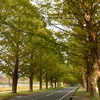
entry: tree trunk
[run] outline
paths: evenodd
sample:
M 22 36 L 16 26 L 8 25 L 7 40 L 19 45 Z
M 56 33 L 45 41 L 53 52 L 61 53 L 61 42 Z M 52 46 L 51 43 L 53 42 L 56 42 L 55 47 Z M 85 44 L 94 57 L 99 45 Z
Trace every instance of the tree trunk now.
M 100 71 L 97 67 L 97 69 L 95 69 L 95 73 L 97 74 L 97 84 L 99 95 L 100 98 Z
M 86 83 L 85 85 L 86 82 L 84 72 L 83 68 L 81 68 L 82 74 L 82 84 L 83 88 L 86 88 Z
M 40 79 L 39 82 L 40 86 L 39 89 L 42 90 L 42 70 L 40 70 L 40 77 L 39 75 Z
M 98 89 L 99 95 L 99 99 L 100 97 L 100 77 L 98 77 L 97 82 Z
M 13 93 L 17 93 L 17 88 L 18 76 L 18 59 L 16 59 L 16 61 L 14 69 L 13 80 L 12 87 L 12 91 Z
M 48 81 L 46 79 L 46 89 L 48 89 Z
M 29 78 L 29 91 L 31 91 L 32 93 L 33 89 L 33 76 L 32 74 Z
M 93 69 L 92 65 L 89 58 L 87 60 L 87 75 L 89 80 L 90 88 L 89 86 L 90 90 L 90 96 L 95 97 L 97 97 L 96 92 L 95 83 L 94 82 Z
M 57 84 L 57 81 L 55 77 L 55 89 L 57 87 L 56 82 Z
M 46 89 L 48 89 L 48 79 L 47 70 L 46 73 Z
M 59 80 L 57 83 L 57 87 L 60 87 L 61 86 Z
M 55 80 L 55 89 L 57 87 L 56 82 Z
M 89 76 L 90 89 L 90 96 L 95 97 L 97 97 L 96 92 L 96 90 L 94 82 L 94 78 L 92 74 L 90 75 Z
M 97 80 L 97 84 L 99 93 L 99 98 L 100 96 L 100 62 L 99 61 L 100 57 L 98 56 L 100 56 L 98 52 L 98 49 L 96 48 L 92 50 L 92 58 L 94 69 L 95 74 L 96 73 Z
M 94 64 L 95 71 L 97 75 L 97 83 L 99 95 L 99 99 L 100 97 L 100 49 L 97 48 L 95 51 L 96 56 L 95 54 L 96 58 L 95 56 L 95 66 Z
M 42 79 L 40 79 L 40 83 L 39 81 L 40 85 L 39 89 L 42 90 Z
M 100 66 L 98 62 L 98 57 L 95 57 L 94 68 L 96 75 L 97 79 L 97 83 L 99 94 L 99 98 L 100 96 L 100 67 L 98 66 Z
M 53 88 L 53 80 L 51 75 L 51 88 Z
M 86 87 L 87 85 L 86 91 L 89 92 L 90 92 L 90 88 L 89 77 L 89 70 L 88 66 L 92 66 L 89 64 L 88 58 L 87 60 L 86 63 L 87 61 L 86 73 Z
M 89 36 L 89 41 L 91 48 L 90 47 L 91 53 L 91 59 L 93 64 L 92 64 L 94 68 L 94 70 L 96 70 L 95 73 L 97 70 L 97 73 L 100 69 L 99 70 L 98 59 L 97 51 L 98 47 L 98 36 L 96 30 L 95 31 L 94 26 L 93 15 L 92 17 L 93 13 L 92 15 L 91 10 L 89 7 L 89 5 L 87 6 L 84 5 L 85 11 L 85 16 L 87 14 L 89 16 L 89 20 L 86 19 L 86 16 L 85 18 L 87 31 Z M 93 86 L 95 84 L 91 82 L 92 80 L 93 82 L 93 80 L 92 76 L 93 72 L 89 71 L 90 72 L 89 75 L 91 77 L 90 81 L 90 86 Z M 100 76 L 97 74 L 98 78 L 98 80 Z M 97 97 L 95 96 L 97 95 L 93 94 L 94 97 Z M 90 87 L 90 89 L 93 89 L 93 87 Z M 96 66 L 96 69 L 95 68 Z
M 89 92 L 90 92 L 90 87 L 89 80 L 89 76 L 87 74 L 86 79 L 86 91 Z

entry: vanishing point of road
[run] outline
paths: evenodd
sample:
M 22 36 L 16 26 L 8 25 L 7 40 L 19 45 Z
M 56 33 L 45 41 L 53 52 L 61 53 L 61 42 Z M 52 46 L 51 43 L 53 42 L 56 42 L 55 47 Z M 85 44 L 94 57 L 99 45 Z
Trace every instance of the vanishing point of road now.
M 71 87 L 57 90 L 55 90 L 47 92 L 40 93 L 28 95 L 26 96 L 17 96 L 11 99 L 8 100 L 70 100 L 70 99 L 73 95 L 76 90 L 77 90 L 78 86 L 74 87 Z

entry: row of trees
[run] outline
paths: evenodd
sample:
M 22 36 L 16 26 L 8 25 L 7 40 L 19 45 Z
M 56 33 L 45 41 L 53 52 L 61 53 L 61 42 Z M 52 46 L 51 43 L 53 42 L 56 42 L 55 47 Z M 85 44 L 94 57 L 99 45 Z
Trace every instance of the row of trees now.
M 55 58 L 53 59 L 56 60 L 56 57 L 51 53 L 48 54 L 48 49 L 43 49 L 44 45 L 45 46 L 49 48 L 50 45 L 43 39 L 41 39 L 41 37 L 51 33 L 45 29 L 45 25 L 46 26 L 43 20 L 44 19 L 41 19 L 40 15 L 36 7 L 31 4 L 28 0 L 22 1 L 14 0 L 16 1 L 10 1 L 8 0 L 4 1 L 2 0 L 2 4 L 0 10 L 0 19 L 1 17 L 0 24 L 1 28 L 0 39 L 1 40 L 0 55 L 1 64 L 0 69 L 5 73 L 11 77 L 13 81 L 12 86 L 12 92 L 15 93 L 16 93 L 17 89 L 17 84 L 18 78 L 27 76 L 30 80 L 30 91 L 34 90 L 33 89 L 32 87 L 33 83 L 33 76 L 38 72 L 39 75 L 38 76 L 40 80 L 40 89 L 42 89 L 42 73 L 45 72 L 46 68 L 43 66 L 48 66 L 53 67 L 52 65 L 50 66 L 50 64 L 50 62 L 46 63 L 45 63 L 45 62 L 51 55 Z M 52 37 L 48 35 L 48 37 L 52 39 Z M 44 65 L 43 65 L 44 63 L 46 64 Z M 55 66 L 57 66 L 56 64 Z
M 96 97 L 96 86 L 94 82 L 94 78 L 96 78 L 97 82 L 97 86 L 99 91 L 99 97 L 100 95 L 100 1 L 98 0 L 61 0 L 63 1 L 55 0 L 50 0 L 42 2 L 37 3 L 40 8 L 42 15 L 45 19 L 46 22 L 52 26 L 52 25 L 61 30 L 62 31 L 55 34 L 56 38 L 57 36 L 57 41 L 59 37 L 58 45 L 60 43 L 62 49 L 65 54 L 66 52 L 66 58 L 71 66 L 80 66 L 81 72 L 85 72 L 87 87 L 87 91 L 90 91 L 90 95 L 94 97 Z M 34 0 L 32 1 L 36 2 Z
M 28 77 L 29 79 L 30 86 L 28 90 L 33 91 L 33 79 L 35 78 L 39 80 L 40 84 L 40 89 L 42 89 L 42 82 L 45 81 L 46 83 L 46 88 L 48 88 L 48 82 L 52 83 L 51 84 L 51 87 L 53 87 L 53 83 L 55 83 L 55 88 L 57 82 L 62 81 L 66 82 L 68 81 L 68 77 L 66 80 L 66 71 L 70 76 L 70 74 L 69 70 L 65 70 L 68 68 L 63 64 L 64 60 L 62 56 L 62 50 L 60 49 L 61 45 L 57 44 L 57 42 L 54 36 L 53 37 L 53 32 L 51 32 L 46 28 L 46 24 L 40 14 L 37 8 L 29 2 L 29 0 L 5 0 L 1 0 L 0 14 L 0 70 L 11 78 L 12 78 L 13 83 L 12 84 L 12 92 L 15 93 L 17 92 L 17 83 L 19 78 L 24 77 Z M 78 81 L 74 79 L 69 79 L 69 83 L 73 81 L 75 82 Z M 81 80 L 80 78 L 79 83 Z

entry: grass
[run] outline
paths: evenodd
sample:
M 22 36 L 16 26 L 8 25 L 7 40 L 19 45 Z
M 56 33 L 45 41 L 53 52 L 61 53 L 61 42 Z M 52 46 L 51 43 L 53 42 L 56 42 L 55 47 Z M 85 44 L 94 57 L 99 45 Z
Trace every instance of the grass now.
M 82 94 L 85 95 L 91 99 L 89 100 L 100 100 L 100 98 L 97 98 L 91 97 L 89 92 L 86 92 L 86 90 L 82 88 L 81 88 L 74 94 L 78 95 Z
M 12 89 L 11 85 L 10 87 L 0 87 L 0 92 L 7 91 L 11 91 Z M 29 86 L 21 86 L 19 87 L 18 85 L 17 89 L 20 90 L 28 90 L 29 88 Z M 39 89 L 39 87 L 37 86 L 32 87 L 36 90 L 37 89 Z
M 98 98 L 90 97 L 91 100 L 100 100 L 100 98 Z M 99 95 L 98 92 L 97 95 Z
M 1 92 L 0 96 L 0 100 L 5 100 L 9 98 L 13 98 L 11 97 L 16 96 L 19 94 L 9 93 L 4 93 L 2 94 Z
M 0 100 L 7 100 L 14 97 L 15 96 L 21 96 L 33 94 L 38 93 L 49 91 L 58 89 L 62 89 L 60 88 L 56 88 L 50 89 L 52 88 L 46 89 L 45 88 L 41 90 L 35 90 L 32 92 L 30 92 L 26 90 L 24 91 L 25 90 L 21 91 L 20 91 L 17 93 L 0 93 Z
M 91 100 L 100 100 L 100 98 L 96 98 L 90 97 Z
M 0 87 L 0 92 L 5 91 L 11 91 L 11 87 Z

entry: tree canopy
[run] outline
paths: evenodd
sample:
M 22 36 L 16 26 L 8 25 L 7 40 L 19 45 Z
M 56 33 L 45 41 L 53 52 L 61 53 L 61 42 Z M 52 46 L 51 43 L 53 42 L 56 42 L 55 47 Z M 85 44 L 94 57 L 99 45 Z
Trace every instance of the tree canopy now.
M 16 93 L 18 78 L 23 77 L 28 77 L 30 80 L 30 91 L 32 91 L 32 82 L 35 75 L 40 82 L 40 89 L 42 89 L 42 79 L 44 79 L 46 83 L 46 87 L 48 87 L 48 82 L 51 82 L 51 87 L 53 86 L 52 83 L 55 82 L 56 87 L 56 82 L 61 81 L 70 83 L 74 82 L 77 83 L 81 83 L 82 79 L 81 77 L 83 73 L 91 85 L 90 90 L 90 95 L 96 97 L 94 79 L 94 73 L 96 73 L 99 92 L 100 94 L 100 44 L 100 16 L 100 0 L 77 0 L 79 1 L 73 0 L 45 0 L 44 1 L 38 0 L 31 0 L 31 2 L 28 0 L 14 0 L 16 1 L 10 0 L 1 0 L 0 6 L 0 63 L 0 70 L 9 75 L 13 80 L 12 92 Z M 54 30 L 47 29 L 48 26 L 53 28 Z M 67 60 L 67 64 L 63 62 Z M 85 71 L 85 73 L 82 72 Z

